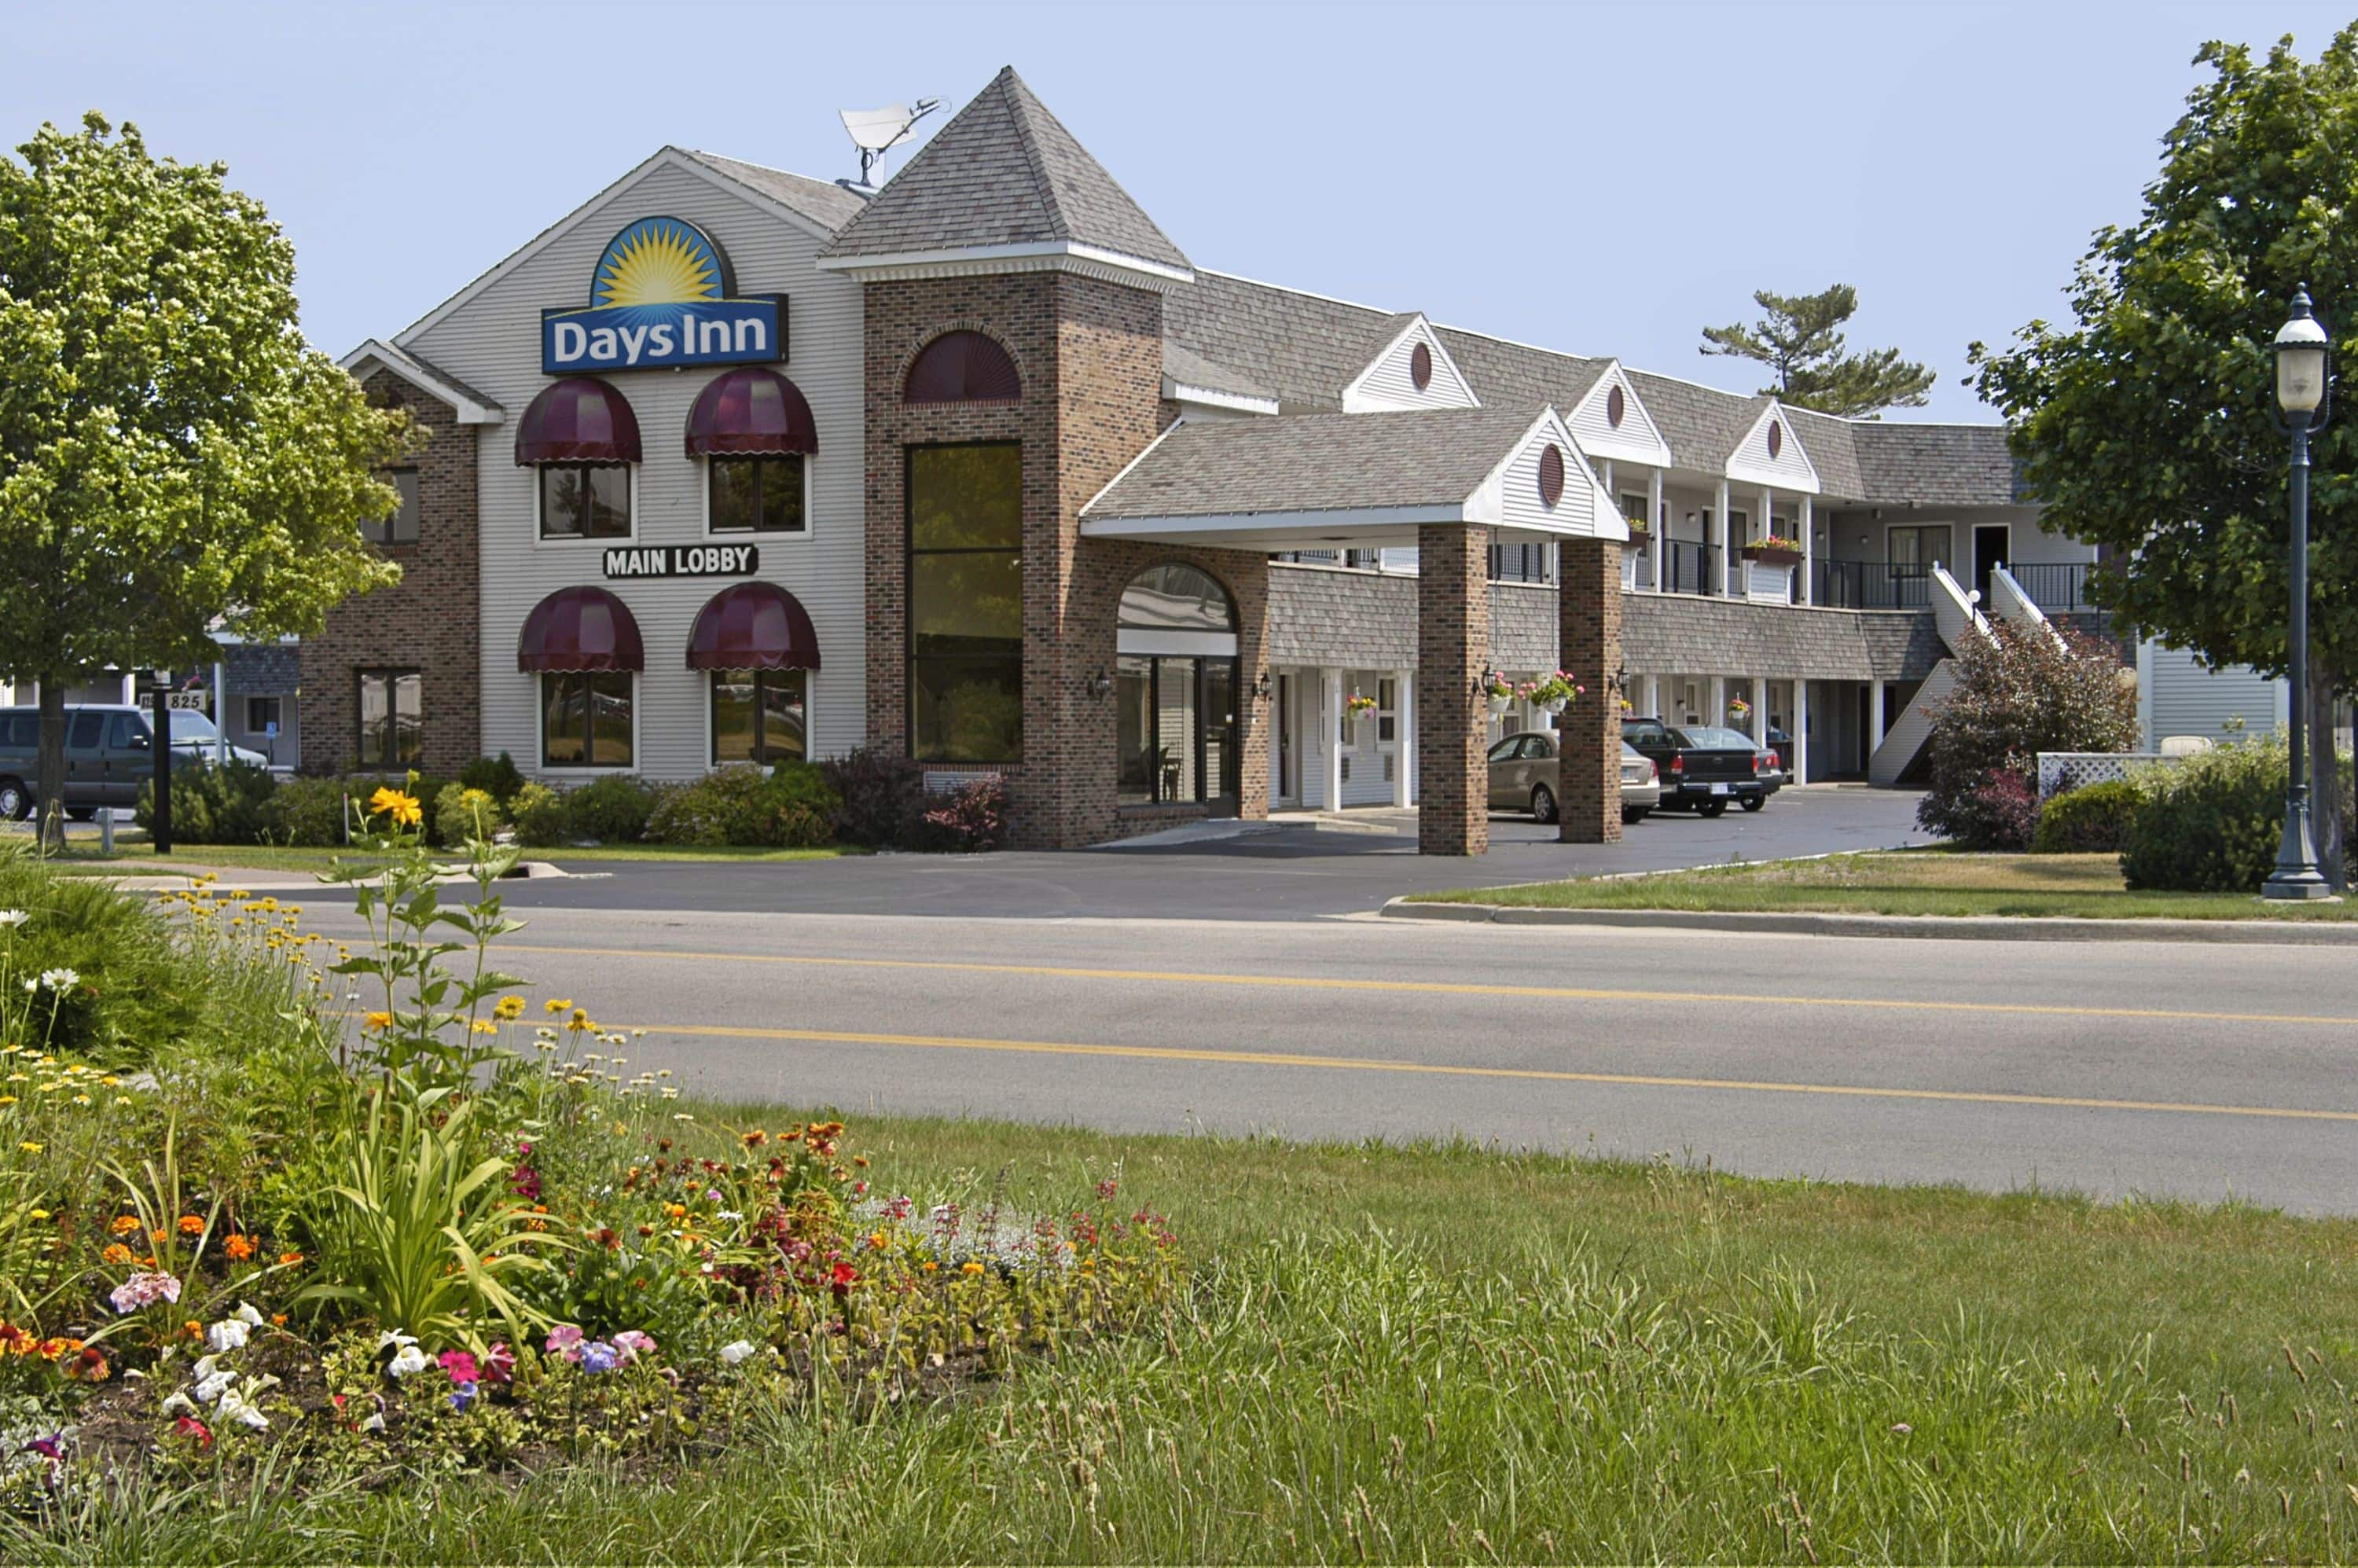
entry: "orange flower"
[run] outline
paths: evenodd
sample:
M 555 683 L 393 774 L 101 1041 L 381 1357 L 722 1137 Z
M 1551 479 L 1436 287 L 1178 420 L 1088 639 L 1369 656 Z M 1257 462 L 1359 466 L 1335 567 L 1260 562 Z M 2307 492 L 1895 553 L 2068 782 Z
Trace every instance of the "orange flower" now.
M 196 1320 L 186 1320 L 183 1325 L 183 1331 L 189 1338 L 200 1339 L 204 1338 L 204 1329 L 202 1324 Z
M 195 1215 L 184 1215 L 178 1220 L 178 1226 L 181 1234 L 192 1237 L 201 1234 L 205 1227 L 205 1222 Z
M 287 1321 L 287 1314 L 282 1313 L 274 1313 L 271 1316 L 271 1321 L 274 1326 L 283 1327 Z
M 243 1261 L 252 1258 L 255 1250 L 254 1244 L 249 1237 L 241 1233 L 231 1235 L 223 1243 L 225 1254 L 233 1260 Z
M 128 1264 L 132 1260 L 133 1255 L 127 1246 L 118 1242 L 108 1245 L 102 1252 L 102 1261 L 110 1265 L 119 1266 Z
M 289 1250 L 281 1253 L 278 1260 L 281 1265 L 287 1266 L 298 1265 L 304 1261 L 304 1255 L 298 1251 Z
M 149 1231 L 148 1236 L 151 1243 L 160 1247 L 168 1238 L 169 1233 L 167 1229 L 159 1227 Z
M 388 813 L 395 823 L 402 826 L 416 826 L 422 821 L 422 812 L 418 799 L 389 786 L 377 789 L 369 801 L 370 815 Z
M 113 1234 L 119 1237 L 128 1235 L 140 1229 L 140 1220 L 134 1215 L 123 1215 L 117 1217 L 111 1222 L 110 1228 Z

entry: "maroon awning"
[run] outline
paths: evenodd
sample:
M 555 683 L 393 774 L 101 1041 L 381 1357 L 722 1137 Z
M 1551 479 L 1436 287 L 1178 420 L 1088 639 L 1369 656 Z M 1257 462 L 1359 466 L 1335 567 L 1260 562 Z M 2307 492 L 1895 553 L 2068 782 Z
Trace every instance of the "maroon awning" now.
M 715 455 L 817 453 L 816 421 L 806 399 L 791 381 L 773 371 L 757 366 L 742 366 L 726 372 L 703 387 L 689 413 L 685 447 L 690 458 Z
M 525 672 L 635 672 L 644 669 L 644 644 L 638 626 L 627 607 L 611 592 L 598 587 L 579 586 L 558 590 L 541 600 L 527 617 L 519 642 L 518 668 Z
M 794 596 L 770 582 L 748 581 L 728 588 L 706 604 L 693 625 L 686 660 L 690 669 L 820 669 L 820 656 L 815 629 L 809 616 Z
M 621 393 L 604 382 L 589 376 L 561 379 L 542 389 L 526 409 L 518 426 L 515 461 L 521 466 L 557 462 L 603 464 L 637 463 L 643 455 L 640 434 L 633 409 Z

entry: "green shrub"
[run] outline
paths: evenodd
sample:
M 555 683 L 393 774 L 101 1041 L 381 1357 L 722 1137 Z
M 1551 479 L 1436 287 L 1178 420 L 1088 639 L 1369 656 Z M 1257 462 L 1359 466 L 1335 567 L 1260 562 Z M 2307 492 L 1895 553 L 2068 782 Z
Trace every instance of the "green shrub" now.
M 2222 747 L 2149 772 L 2145 782 L 2147 797 L 2133 817 L 2122 857 L 2123 874 L 2131 890 L 2255 892 L 2274 867 L 2283 823 L 2288 749 L 2281 737 L 2268 737 Z
M 2052 797 L 2040 810 L 2032 847 L 2039 853 L 2117 852 L 2125 847 L 2135 816 L 2146 798 L 2138 784 L 2126 780 L 2112 780 L 2086 785 Z
M 712 846 L 804 847 L 827 842 L 837 798 L 815 766 L 784 763 L 773 775 L 753 764 L 728 764 L 703 777 L 663 793 L 651 814 L 646 831 L 650 839 L 666 844 Z
M 530 847 L 546 847 L 568 842 L 573 832 L 568 797 L 538 782 L 527 782 L 521 786 L 508 805 L 518 843 Z
M 639 778 L 625 774 L 607 774 L 568 793 L 566 799 L 574 834 L 605 843 L 633 843 L 644 838 L 655 803 L 654 791 Z
M 834 825 L 836 837 L 846 843 L 881 847 L 911 847 L 932 837 L 924 816 L 932 805 L 925 794 L 923 764 L 877 747 L 862 747 L 817 764 L 824 779 L 840 798 Z
M 2136 686 L 2124 680 L 2117 653 L 2110 644 L 2066 631 L 2051 636 L 2002 622 L 1994 623 L 1990 641 L 1969 637 L 1956 654 L 1956 686 L 1934 712 L 1928 745 L 1930 786 L 1919 807 L 1920 826 L 1970 849 L 2023 849 L 2029 843 L 2030 823 L 2024 805 L 2039 752 L 2121 752 L 2135 748 L 2138 735 Z M 1993 783 L 2001 774 L 2013 782 Z
M 466 786 L 483 790 L 503 807 L 508 806 L 525 782 L 508 752 L 503 751 L 495 759 L 479 758 L 468 763 L 460 770 L 458 782 Z
M 5 1039 L 35 1049 L 118 1066 L 146 1063 L 162 1045 L 189 1036 L 211 996 L 214 979 L 208 968 L 175 944 L 155 903 L 92 879 L 59 876 L 29 855 L 0 850 L 0 910 L 23 912 L 24 921 L 0 927 L 0 1018 L 7 1019 Z M 44 971 L 72 970 L 73 982 L 27 997 L 23 989 Z M 29 1017 L 9 1010 L 31 1005 Z
M 189 844 L 249 844 L 261 841 L 266 824 L 266 810 L 277 786 L 276 777 L 265 767 L 235 760 L 221 764 L 189 765 L 177 759 L 171 783 L 172 823 L 174 839 Z M 135 820 L 139 827 L 153 829 L 154 787 L 151 779 L 142 782 L 135 808 Z
M 462 848 L 472 838 L 488 842 L 510 825 L 499 801 L 486 790 L 455 781 L 443 786 L 437 795 L 431 817 L 438 830 L 435 840 L 447 848 Z
M 262 810 L 262 834 L 270 842 L 304 847 L 336 847 L 345 842 L 347 784 L 341 778 L 296 777 L 280 785 Z

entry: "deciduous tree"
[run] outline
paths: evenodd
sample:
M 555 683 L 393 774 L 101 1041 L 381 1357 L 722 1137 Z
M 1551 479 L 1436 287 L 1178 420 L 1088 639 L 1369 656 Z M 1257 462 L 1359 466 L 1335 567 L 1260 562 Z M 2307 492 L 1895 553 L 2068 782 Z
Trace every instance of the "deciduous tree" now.
M 1921 406 L 1936 376 L 1924 365 L 1902 361 L 1896 348 L 1848 353 L 1841 326 L 1855 313 L 1857 299 L 1855 287 L 1839 284 L 1812 296 L 1783 296 L 1764 289 L 1753 297 L 1765 314 L 1758 324 L 1704 329 L 1702 354 L 1747 358 L 1771 366 L 1778 384 L 1760 389 L 1795 406 L 1844 416 L 1872 416 L 1889 407 Z
M 1972 346 L 1981 395 L 2014 422 L 2014 447 L 2050 523 L 2130 564 L 2097 578 L 2093 590 L 2126 630 L 2158 636 L 2218 665 L 2244 663 L 2278 676 L 2288 668 L 2288 449 L 2275 412 L 2270 342 L 2306 280 L 2340 349 L 2358 317 L 2358 27 L 2342 31 L 2313 63 L 2301 60 L 2288 37 L 2260 59 L 2246 46 L 2207 43 L 2194 59 L 2212 71 L 2164 139 L 2161 166 L 2133 223 L 2099 228 L 2070 287 L 2071 326 L 2031 321 L 2004 351 Z M 2358 413 L 2344 400 L 2311 449 L 2311 719 L 2329 738 L 2333 694 L 2351 690 L 2358 655 Z M 2337 886 L 2347 885 L 2342 853 L 2346 822 L 2328 744 L 2312 749 L 2320 850 Z
M 314 630 L 330 605 L 398 575 L 363 545 L 361 522 L 387 514 L 397 499 L 372 472 L 406 442 L 406 416 L 370 408 L 352 378 L 304 341 L 297 326 L 294 249 L 257 200 L 227 187 L 224 168 L 154 157 L 134 126 L 115 130 L 93 113 L 75 135 L 47 125 L 0 164 L 0 671 L 40 680 L 43 836 L 61 835 L 63 690 L 70 681 L 110 665 L 125 670 L 210 660 L 209 628 L 220 622 L 250 637 Z

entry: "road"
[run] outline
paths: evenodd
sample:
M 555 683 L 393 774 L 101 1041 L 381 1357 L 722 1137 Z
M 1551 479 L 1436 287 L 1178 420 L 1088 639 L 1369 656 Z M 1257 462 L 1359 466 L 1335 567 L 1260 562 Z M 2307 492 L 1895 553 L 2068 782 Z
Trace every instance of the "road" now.
M 1206 921 L 987 919 L 538 909 L 506 951 L 506 965 L 614 1024 L 649 1027 L 633 1065 L 670 1067 L 689 1092 L 896 1112 L 967 1113 L 1129 1130 L 1262 1132 L 1297 1139 L 1466 1135 L 1511 1146 L 1693 1160 L 1753 1174 L 2254 1200 L 2302 1212 L 2358 1212 L 2358 958 L 2317 948 L 1872 940 L 1339 920 Z

